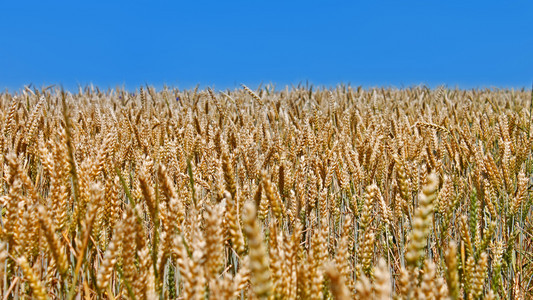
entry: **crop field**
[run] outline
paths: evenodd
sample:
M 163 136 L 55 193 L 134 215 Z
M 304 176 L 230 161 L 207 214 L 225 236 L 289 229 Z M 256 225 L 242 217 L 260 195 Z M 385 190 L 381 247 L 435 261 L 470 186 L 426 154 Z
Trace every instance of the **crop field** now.
M 278 89 L 268 85 L 254 90 L 247 88 L 226 91 L 141 88 L 135 91 L 82 89 L 75 93 L 52 88 L 0 93 L 0 174 L 1 178 L 0 285 L 2 299 L 533 299 L 533 295 L 532 98 L 531 90 L 466 90 L 445 88 L 371 89 L 344 86 L 328 89 L 306 86 Z

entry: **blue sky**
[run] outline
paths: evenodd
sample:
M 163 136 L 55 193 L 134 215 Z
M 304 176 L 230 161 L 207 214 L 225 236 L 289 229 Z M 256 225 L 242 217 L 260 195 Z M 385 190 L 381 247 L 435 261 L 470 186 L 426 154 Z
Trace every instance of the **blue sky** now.
M 507 1 L 289 1 L 36 1 L 0 1 L 0 89 L 18 90 L 31 82 L 35 85 L 60 84 L 69 89 L 92 83 L 103 88 L 122 86 L 132 89 L 144 84 L 160 87 L 164 84 L 186 89 L 198 84 L 218 89 L 235 88 L 242 82 L 253 87 L 260 83 L 274 83 L 278 87 L 308 81 L 316 85 L 334 85 L 341 82 L 367 86 L 393 86 L 402 87 L 420 84 L 471 87 L 530 87 L 533 80 L 533 2 L 524 0 Z

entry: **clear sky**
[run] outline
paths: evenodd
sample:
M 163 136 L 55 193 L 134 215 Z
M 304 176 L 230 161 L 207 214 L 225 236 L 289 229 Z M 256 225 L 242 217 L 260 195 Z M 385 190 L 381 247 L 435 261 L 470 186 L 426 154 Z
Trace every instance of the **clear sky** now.
M 213 86 L 217 89 L 236 88 L 241 82 L 253 87 L 260 83 L 273 83 L 278 87 L 308 81 L 316 85 L 334 85 L 338 83 L 349 83 L 353 85 L 405 87 L 420 84 L 471 87 L 531 87 L 533 80 L 533 0 L 503 1 L 403 1 L 399 0 L 335 1 L 134 1 L 48 1 L 0 0 L 0 89 L 18 90 L 25 85 L 60 84 L 69 89 L 92 83 L 103 88 L 119 85 L 132 89 L 144 84 L 160 87 L 164 84 L 186 89 L 197 84 Z

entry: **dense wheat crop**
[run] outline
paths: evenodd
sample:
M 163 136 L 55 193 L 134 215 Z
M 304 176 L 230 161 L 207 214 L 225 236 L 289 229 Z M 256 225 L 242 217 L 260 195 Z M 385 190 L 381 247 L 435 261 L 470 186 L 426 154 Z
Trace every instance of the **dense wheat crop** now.
M 0 172 L 1 176 L 0 289 L 5 298 L 62 299 L 249 299 L 525 299 L 533 297 L 533 222 L 531 189 L 533 137 L 529 91 L 434 89 L 364 89 L 341 86 L 330 90 L 299 87 L 277 91 L 269 86 L 253 91 L 247 88 L 226 92 L 141 88 L 135 94 L 118 89 L 104 92 L 88 88 L 75 94 L 52 89 L 0 94 Z

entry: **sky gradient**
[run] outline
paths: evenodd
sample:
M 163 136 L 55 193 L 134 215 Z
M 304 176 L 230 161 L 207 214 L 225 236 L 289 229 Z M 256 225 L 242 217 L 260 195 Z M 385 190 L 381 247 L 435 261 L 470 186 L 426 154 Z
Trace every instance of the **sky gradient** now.
M 121 86 L 132 89 L 145 84 L 161 87 L 165 84 L 181 88 L 189 88 L 199 84 L 219 89 L 236 88 L 241 82 L 253 87 L 260 83 L 272 83 L 279 87 L 307 81 L 316 85 L 333 85 L 347 82 L 353 85 L 406 87 L 420 84 L 457 86 L 465 88 L 478 87 L 499 87 L 530 88 L 533 81 L 533 1 L 506 1 L 206 1 L 0 1 L 0 89 L 15 91 L 31 83 L 37 86 L 56 84 L 72 89 L 92 83 L 102 88 Z

